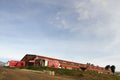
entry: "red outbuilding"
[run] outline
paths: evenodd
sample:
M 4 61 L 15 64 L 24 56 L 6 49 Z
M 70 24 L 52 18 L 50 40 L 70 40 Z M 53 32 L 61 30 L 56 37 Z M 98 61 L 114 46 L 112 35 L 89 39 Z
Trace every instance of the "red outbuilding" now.
M 11 60 L 7 62 L 7 65 L 10 67 L 21 67 L 25 66 L 25 62 L 23 61 L 21 61 Z

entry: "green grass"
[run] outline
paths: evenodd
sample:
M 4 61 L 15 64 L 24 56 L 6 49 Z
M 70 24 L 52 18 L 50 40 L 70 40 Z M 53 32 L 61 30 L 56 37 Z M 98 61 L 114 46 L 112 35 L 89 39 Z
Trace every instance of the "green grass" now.
M 64 69 L 59 69 L 47 67 L 32 67 L 28 66 L 30 67 L 22 67 L 25 69 L 35 70 L 42 71 L 44 70 L 55 71 L 55 74 L 58 76 L 69 76 L 75 79 L 80 80 L 120 80 L 120 76 L 115 75 L 103 74 L 99 74 L 95 72 L 87 71 L 72 70 Z

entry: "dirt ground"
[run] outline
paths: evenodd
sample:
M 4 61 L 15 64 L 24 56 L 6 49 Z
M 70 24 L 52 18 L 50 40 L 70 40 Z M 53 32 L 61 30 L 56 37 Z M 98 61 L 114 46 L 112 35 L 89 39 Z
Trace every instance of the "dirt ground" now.
M 51 76 L 44 73 L 31 71 L 24 70 L 18 69 L 12 69 L 4 68 L 0 68 L 0 80 L 74 80 L 76 79 L 71 79 L 70 77 L 56 76 Z

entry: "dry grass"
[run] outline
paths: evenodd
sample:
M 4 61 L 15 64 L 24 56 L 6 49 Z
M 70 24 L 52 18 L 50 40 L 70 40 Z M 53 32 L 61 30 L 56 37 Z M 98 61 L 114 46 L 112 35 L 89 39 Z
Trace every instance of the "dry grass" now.
M 27 71 L 19 69 L 14 69 L 0 68 L 0 80 L 74 80 L 72 79 L 67 78 L 63 77 L 55 76 L 51 76 L 41 73 L 29 71 Z
M 0 69 L 0 80 L 120 80 L 120 77 L 115 75 L 97 74 L 99 73 L 89 72 L 84 71 L 86 72 L 81 71 L 71 70 L 67 70 L 53 69 L 50 70 L 54 70 L 56 72 L 56 76 L 50 76 L 41 72 L 40 70 L 40 73 L 38 69 L 38 71 L 30 71 L 32 70 L 28 71 L 30 70 L 17 69 L 1 68 Z

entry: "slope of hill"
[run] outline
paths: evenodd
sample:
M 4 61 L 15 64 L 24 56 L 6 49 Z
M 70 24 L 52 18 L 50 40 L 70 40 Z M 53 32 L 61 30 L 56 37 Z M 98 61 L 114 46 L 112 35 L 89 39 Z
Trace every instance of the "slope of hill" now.
M 4 68 L 0 68 L 0 80 L 75 80 L 67 77 L 54 76 L 50 76 L 42 73 L 29 71 L 20 69 L 12 69 Z
M 0 67 L 3 67 L 5 63 L 0 61 Z
M 77 76 L 77 77 L 73 75 L 76 73 L 71 73 L 71 76 L 63 75 L 50 76 L 46 74 L 37 72 L 30 71 L 21 69 L 12 69 L 4 68 L 0 68 L 0 80 L 120 80 L 120 77 L 118 76 L 112 75 L 98 74 L 93 73 L 81 72 L 83 73 Z

